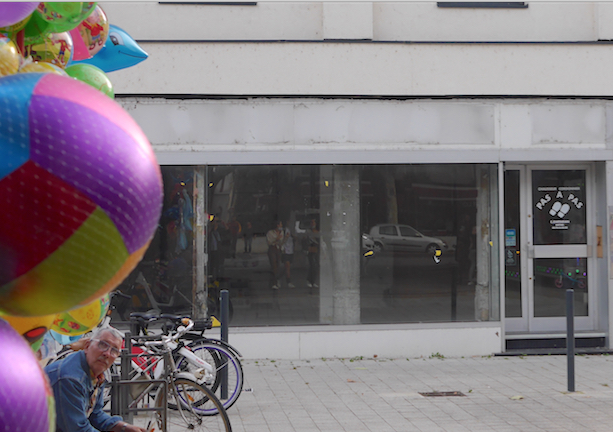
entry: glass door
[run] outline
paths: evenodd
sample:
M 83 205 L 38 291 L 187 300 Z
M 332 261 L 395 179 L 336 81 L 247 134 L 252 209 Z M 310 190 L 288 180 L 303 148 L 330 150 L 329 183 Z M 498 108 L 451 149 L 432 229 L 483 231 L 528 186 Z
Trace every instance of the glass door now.
M 590 289 L 591 249 L 588 239 L 593 237 L 589 211 L 589 180 L 590 171 L 588 165 L 566 169 L 543 167 L 524 167 L 510 168 L 505 171 L 505 323 L 507 331 L 528 331 L 532 332 L 565 331 L 566 289 L 574 289 L 575 326 L 577 330 L 589 330 L 593 328 L 593 297 Z

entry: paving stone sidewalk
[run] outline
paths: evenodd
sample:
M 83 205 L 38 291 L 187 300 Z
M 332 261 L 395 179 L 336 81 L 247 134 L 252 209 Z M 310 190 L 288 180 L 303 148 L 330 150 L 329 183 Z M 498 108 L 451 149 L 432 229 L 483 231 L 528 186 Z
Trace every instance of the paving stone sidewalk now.
M 400 359 L 369 359 L 265 360 L 247 360 L 243 362 L 247 389 L 228 412 L 234 432 L 384 432 L 491 431 L 500 432 L 523 431 L 613 431 L 613 355 L 576 356 L 575 363 L 575 393 L 567 393 L 567 362 L 564 356 L 495 357 Z M 424 397 L 420 392 L 461 392 L 466 396 Z

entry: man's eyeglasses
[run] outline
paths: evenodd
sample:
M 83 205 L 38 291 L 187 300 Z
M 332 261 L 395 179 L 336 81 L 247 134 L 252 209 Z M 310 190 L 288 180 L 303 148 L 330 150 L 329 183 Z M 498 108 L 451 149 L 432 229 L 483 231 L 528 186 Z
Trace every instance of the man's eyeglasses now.
M 97 342 L 97 347 L 100 351 L 105 352 L 110 351 L 111 356 L 116 357 L 120 356 L 120 350 L 112 346 L 105 341 L 101 340 L 95 340 L 93 341 Z

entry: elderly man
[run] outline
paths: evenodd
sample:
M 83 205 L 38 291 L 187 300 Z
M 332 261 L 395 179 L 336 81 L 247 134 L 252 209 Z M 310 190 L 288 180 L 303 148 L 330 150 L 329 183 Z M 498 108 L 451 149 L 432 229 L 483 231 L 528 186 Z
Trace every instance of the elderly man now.
M 146 432 L 142 428 L 126 423 L 118 416 L 111 416 L 103 411 L 104 372 L 109 368 L 120 353 L 123 336 L 119 331 L 111 327 L 104 327 L 95 331 L 91 338 L 84 343 L 84 349 L 68 356 L 61 360 L 48 365 L 45 369 L 50 381 L 56 402 L 56 416 L 57 432 L 92 432 L 101 431 L 124 432 Z

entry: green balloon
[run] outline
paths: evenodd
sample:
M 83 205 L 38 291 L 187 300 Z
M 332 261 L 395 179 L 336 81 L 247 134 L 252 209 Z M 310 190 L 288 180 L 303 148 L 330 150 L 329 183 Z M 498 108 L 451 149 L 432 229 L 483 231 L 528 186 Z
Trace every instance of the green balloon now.
M 54 32 L 49 30 L 50 24 L 44 20 L 35 12 L 34 12 L 26 25 L 24 29 L 24 45 L 31 45 L 41 43 L 46 39 L 44 37 Z
M 46 30 L 52 33 L 60 33 L 65 31 L 69 31 L 75 28 L 93 12 L 97 4 L 96 2 L 41 2 L 33 14 L 39 17 L 50 25 Z
M 92 65 L 84 63 L 77 64 L 71 65 L 64 69 L 69 76 L 79 80 L 93 87 L 102 92 L 111 98 L 114 98 L 114 92 L 112 83 L 101 69 Z

